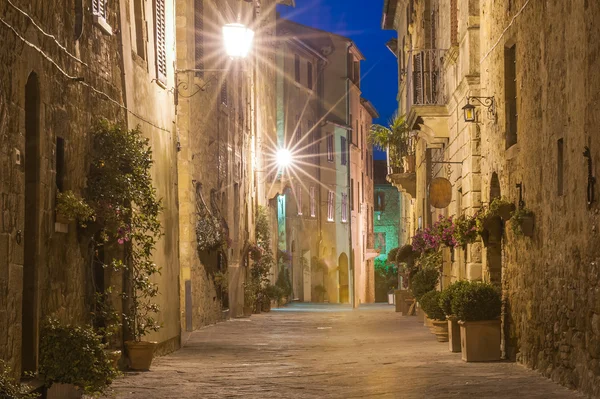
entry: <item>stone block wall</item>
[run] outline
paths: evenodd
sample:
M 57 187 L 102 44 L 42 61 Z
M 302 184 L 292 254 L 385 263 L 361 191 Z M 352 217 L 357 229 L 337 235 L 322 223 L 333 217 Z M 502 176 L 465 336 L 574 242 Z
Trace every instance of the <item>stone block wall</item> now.
M 93 121 L 103 117 L 113 122 L 124 123 L 124 112 L 116 103 L 122 104 L 120 47 L 116 35 L 108 36 L 92 22 L 92 16 L 87 7 L 82 11 L 83 32 L 78 40 L 74 40 L 78 18 L 72 0 L 35 1 L 31 2 L 12 0 L 0 4 L 0 33 L 3 38 L 0 44 L 0 296 L 0 356 L 7 360 L 18 375 L 21 370 L 21 355 L 22 337 L 26 335 L 30 352 L 35 353 L 40 324 L 48 316 L 58 317 L 62 322 L 79 323 L 88 321 L 92 294 L 91 273 L 87 243 L 80 242 L 75 224 L 69 224 L 67 233 L 56 232 L 54 211 L 56 190 L 56 138 L 64 138 L 65 147 L 64 190 L 71 190 L 81 195 L 85 187 L 86 159 L 85 155 L 89 145 L 89 134 Z M 28 80 L 39 89 L 39 95 L 33 95 L 39 102 L 39 140 L 26 139 L 25 90 Z M 32 304 L 33 314 L 27 315 L 33 324 L 22 334 L 22 302 L 24 291 Z M 26 166 L 28 157 L 39 161 L 27 175 L 31 176 L 35 189 L 26 194 Z M 117 26 L 117 10 L 109 8 L 107 18 L 109 24 Z M 24 273 L 24 264 L 29 268 L 33 261 L 36 265 L 34 274 Z M 35 355 L 29 362 L 28 368 L 35 368 Z M 26 206 L 30 222 L 26 227 Z M 55 36 L 56 40 L 46 36 L 44 32 Z M 33 72 L 39 83 L 34 83 Z M 31 19 L 19 12 L 24 11 Z
M 598 134 L 600 123 L 600 77 L 597 72 L 600 66 L 600 4 L 588 0 L 572 2 L 484 2 L 481 11 L 482 32 L 481 49 L 482 90 L 496 98 L 497 120 L 484 123 L 482 134 L 482 195 L 487 201 L 493 188 L 492 175 L 497 173 L 500 193 L 516 203 L 520 194 L 515 184 L 522 184 L 524 205 L 535 213 L 534 237 L 516 237 L 509 227 L 505 228 L 501 258 L 502 285 L 506 314 L 504 325 L 506 355 L 569 387 L 579 389 L 595 397 L 600 395 L 600 287 L 598 233 L 600 214 L 597 201 L 588 206 L 586 193 L 588 186 L 588 163 L 582 155 L 586 146 L 591 149 L 592 174 L 597 175 L 600 156 L 600 140 Z M 516 45 L 518 143 L 506 149 L 505 74 L 505 48 Z M 563 163 L 558 160 L 558 140 L 563 142 Z M 559 175 L 563 176 L 563 191 L 559 191 Z M 598 196 L 597 185 L 593 193 Z

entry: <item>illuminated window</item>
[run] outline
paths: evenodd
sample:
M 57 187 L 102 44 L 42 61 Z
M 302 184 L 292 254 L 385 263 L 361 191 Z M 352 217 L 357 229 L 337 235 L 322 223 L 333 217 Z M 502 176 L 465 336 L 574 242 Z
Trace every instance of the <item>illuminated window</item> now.
M 301 184 L 298 184 L 296 189 L 297 209 L 298 215 L 302 216 L 302 188 Z
M 327 138 L 327 158 L 328 162 L 333 162 L 334 160 L 334 154 L 333 150 L 334 146 L 334 138 L 332 134 L 329 134 Z
M 341 221 L 345 223 L 346 221 L 347 223 L 347 210 L 348 206 L 347 201 L 348 203 L 348 197 L 347 193 L 342 193 L 341 198 Z
M 309 190 L 310 202 L 310 216 L 312 217 L 316 217 L 316 190 L 315 186 L 311 186 Z
M 334 216 L 335 194 L 333 191 L 329 191 L 328 194 L 328 207 L 327 220 L 331 222 L 334 221 Z

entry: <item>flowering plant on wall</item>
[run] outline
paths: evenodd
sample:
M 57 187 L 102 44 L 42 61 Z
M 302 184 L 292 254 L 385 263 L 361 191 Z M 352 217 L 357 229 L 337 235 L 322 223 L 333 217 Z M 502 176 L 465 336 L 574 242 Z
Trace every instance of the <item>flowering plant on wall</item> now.
M 479 211 L 473 216 L 461 215 L 454 222 L 455 227 L 454 230 L 454 238 L 457 244 L 461 246 L 472 243 L 476 241 L 480 230 L 477 225 L 477 219 Z
M 439 215 L 438 219 L 433 225 L 431 229 L 431 233 L 439 237 L 439 242 L 449 247 L 453 247 L 457 245 L 457 241 L 454 237 L 455 225 L 453 221 L 453 216 L 447 217 Z
M 416 232 L 412 239 L 412 246 L 414 251 L 420 253 L 431 251 L 437 251 L 440 246 L 440 237 L 434 234 L 430 228 L 426 228 Z

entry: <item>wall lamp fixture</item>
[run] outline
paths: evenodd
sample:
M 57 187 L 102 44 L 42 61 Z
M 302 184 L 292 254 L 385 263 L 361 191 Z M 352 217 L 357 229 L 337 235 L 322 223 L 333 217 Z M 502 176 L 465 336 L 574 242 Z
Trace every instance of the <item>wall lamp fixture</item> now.
M 476 114 L 475 112 L 476 106 L 470 102 L 474 101 L 487 108 L 488 115 L 494 117 L 496 116 L 495 101 L 494 97 L 472 96 L 466 96 L 467 104 L 462 108 L 464 113 L 464 118 L 465 122 L 476 122 Z

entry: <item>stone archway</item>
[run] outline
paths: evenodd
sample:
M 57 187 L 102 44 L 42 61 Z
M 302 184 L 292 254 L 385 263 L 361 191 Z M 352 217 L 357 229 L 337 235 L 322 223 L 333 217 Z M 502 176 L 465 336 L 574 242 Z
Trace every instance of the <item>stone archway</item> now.
M 338 263 L 338 270 L 339 293 L 339 303 L 350 303 L 350 299 L 349 270 L 349 266 L 348 257 L 344 252 L 339 256 Z
M 25 194 L 24 253 L 22 295 L 21 369 L 22 373 L 35 372 L 37 368 L 38 324 L 38 304 L 37 281 L 39 269 L 39 250 L 38 246 L 39 240 L 40 170 L 40 130 L 40 88 L 39 79 L 36 73 L 32 72 L 29 76 L 25 89 Z

